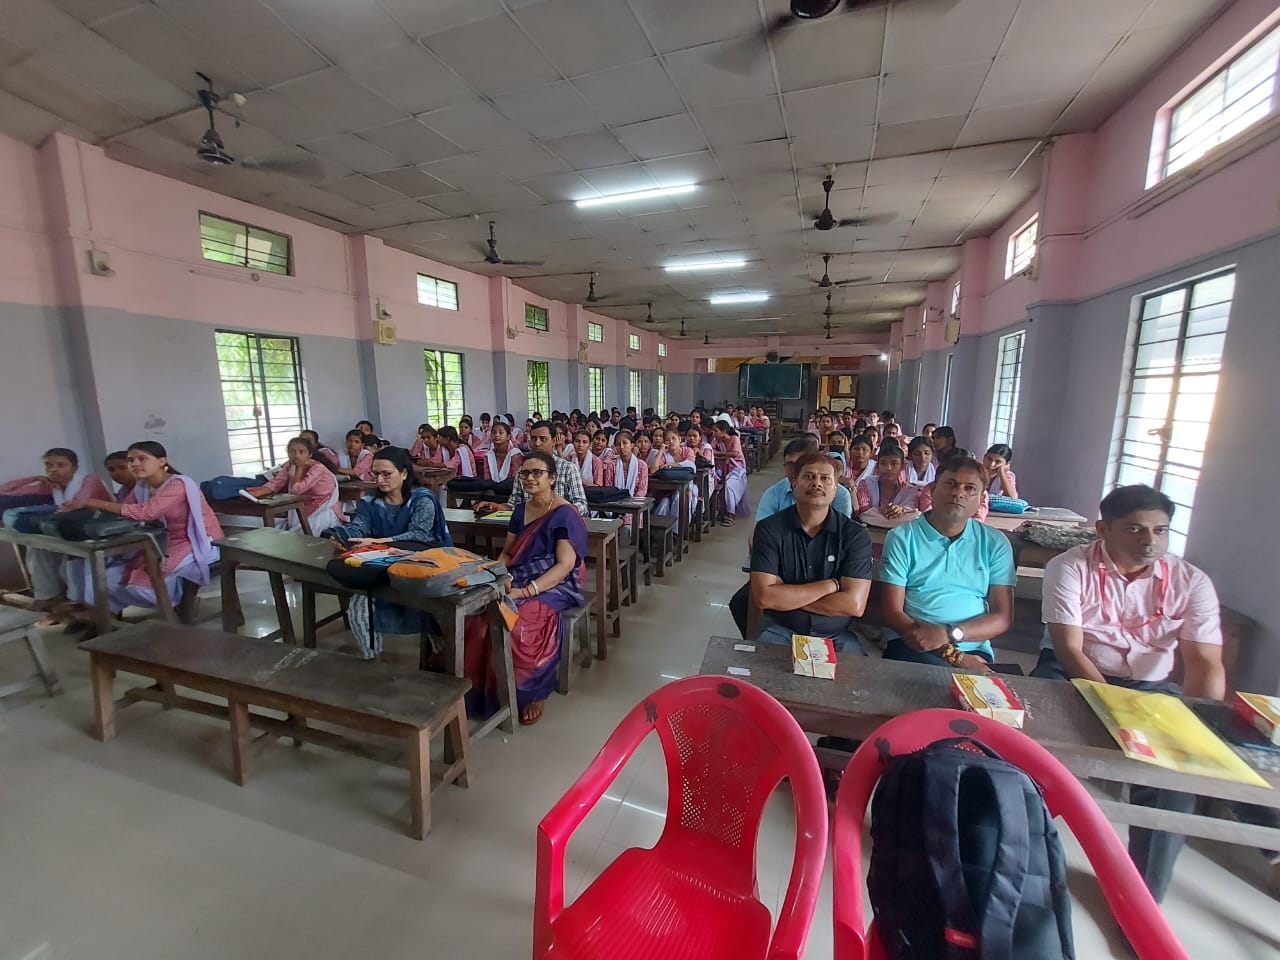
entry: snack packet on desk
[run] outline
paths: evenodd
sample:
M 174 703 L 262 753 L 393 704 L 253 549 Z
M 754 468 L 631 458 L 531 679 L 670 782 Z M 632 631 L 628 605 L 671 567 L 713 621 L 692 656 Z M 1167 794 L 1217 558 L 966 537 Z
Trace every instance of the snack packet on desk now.
M 1016 695 L 1002 680 L 993 676 L 966 674 L 955 674 L 952 679 L 953 691 L 961 708 L 990 718 L 1020 730 L 1025 722 L 1025 708 Z
M 792 636 L 793 652 L 793 674 L 833 680 L 835 676 L 836 664 L 836 654 L 830 638 L 799 635 Z
M 1236 714 L 1249 726 L 1255 729 L 1273 745 L 1280 746 L 1280 698 L 1236 691 L 1232 706 Z

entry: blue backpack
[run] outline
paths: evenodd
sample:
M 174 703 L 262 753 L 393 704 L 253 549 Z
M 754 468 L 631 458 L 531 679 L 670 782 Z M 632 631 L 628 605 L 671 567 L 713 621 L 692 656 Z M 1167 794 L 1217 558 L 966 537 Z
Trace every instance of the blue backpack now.
M 211 502 L 234 499 L 239 496 L 240 491 L 261 485 L 263 481 L 262 477 L 251 478 L 228 476 L 217 476 L 198 484 L 206 500 Z

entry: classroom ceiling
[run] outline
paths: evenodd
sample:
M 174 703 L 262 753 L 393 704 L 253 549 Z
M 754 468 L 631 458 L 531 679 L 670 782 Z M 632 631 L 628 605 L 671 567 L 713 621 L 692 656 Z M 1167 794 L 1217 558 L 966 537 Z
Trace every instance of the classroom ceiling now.
M 349 232 L 369 232 L 396 246 L 483 274 L 503 273 L 543 296 L 582 303 L 590 270 L 597 273 L 598 312 L 643 322 L 650 300 L 657 329 L 674 333 L 682 316 L 697 333 L 821 332 L 826 292 L 816 287 L 828 252 L 832 280 L 863 279 L 832 291 L 835 332 L 880 332 L 958 265 L 960 241 L 998 226 L 1038 185 L 1038 148 L 1053 135 L 1096 128 L 1147 75 L 1227 3 L 1222 0 L 901 0 L 846 10 L 765 36 L 788 0 L 153 0 L 5 0 L 0 48 L 0 131 L 34 144 L 58 128 L 97 144 L 121 160 Z M 197 69 L 212 77 L 217 91 L 245 95 L 217 124 L 228 151 L 247 164 L 213 168 L 193 155 L 207 122 L 195 98 Z M 696 183 L 691 193 L 623 205 L 577 208 L 579 198 Z M 824 232 L 814 229 L 827 165 L 835 165 L 832 213 L 858 223 Z M 481 260 L 488 220 L 495 219 L 503 258 L 546 261 L 542 267 L 492 267 Z M 747 260 L 733 272 L 667 274 L 665 263 L 696 258 Z M 765 290 L 771 299 L 757 306 L 711 306 L 713 293 Z

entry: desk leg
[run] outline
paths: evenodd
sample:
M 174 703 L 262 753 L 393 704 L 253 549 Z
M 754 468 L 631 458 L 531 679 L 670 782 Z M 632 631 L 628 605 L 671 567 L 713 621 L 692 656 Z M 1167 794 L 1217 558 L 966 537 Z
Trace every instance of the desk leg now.
M 163 570 L 163 561 L 154 543 L 149 540 L 143 544 L 147 571 L 157 598 L 157 608 L 162 619 L 172 623 L 177 622 L 177 617 L 165 581 Z
M 114 625 L 108 602 L 108 582 L 106 572 L 105 557 L 101 551 L 94 550 L 88 560 L 94 597 L 93 608 L 93 617 L 96 627 L 100 634 L 105 634 L 111 631 Z
M 635 542 L 643 545 L 642 553 L 644 564 L 643 570 L 645 586 L 648 587 L 652 586 L 652 580 L 653 560 L 649 533 L 651 512 L 646 509 L 637 519 L 637 530 L 640 531 Z
M 689 505 L 688 486 L 680 486 L 679 520 L 679 534 L 675 558 L 676 562 L 682 562 L 683 555 L 688 546 L 687 541 L 689 534 L 690 512 Z
M 445 765 L 444 780 L 464 788 L 469 786 L 469 739 L 465 707 L 460 702 L 445 727 L 443 757 Z
M 308 648 L 315 648 L 317 644 L 317 637 L 316 594 L 314 588 L 306 583 L 300 584 L 303 622 L 302 645 Z
M 298 516 L 301 529 L 304 534 L 308 536 L 312 536 L 309 520 L 301 505 L 298 505 L 294 508 Z
M 411 778 L 409 803 L 411 818 L 411 828 L 410 833 L 415 839 L 423 840 L 430 829 L 430 729 L 425 729 L 407 734 L 408 765 Z
M 237 560 L 226 556 L 225 551 L 221 560 L 220 587 L 222 609 L 221 620 L 221 629 L 227 633 L 236 633 L 245 621 L 238 592 L 236 573 L 239 564 Z
M 297 643 L 282 574 L 272 572 L 268 574 L 283 641 L 290 645 L 296 645 Z
M 595 568 L 595 595 L 593 603 L 596 620 L 597 642 L 596 657 L 602 660 L 607 658 L 607 624 L 609 600 L 607 580 L 608 566 L 608 544 L 600 544 L 601 549 L 597 552 Z
M 248 705 L 242 702 L 228 701 L 229 712 L 233 770 L 233 780 L 238 785 L 243 786 L 248 777 L 251 742 L 251 734 Z
M 115 737 L 115 708 L 113 686 L 115 669 L 105 657 L 95 652 L 90 652 L 90 664 L 94 702 L 94 736 L 101 741 L 107 741 Z
M 500 704 L 500 712 L 505 709 L 506 715 L 500 725 L 505 732 L 514 733 L 519 708 L 517 697 L 509 631 L 498 604 L 494 603 L 489 606 L 489 627 L 492 661 L 494 665 L 498 696 Z
M 613 535 L 606 546 L 606 551 L 609 558 L 609 566 L 611 585 L 611 608 L 615 616 L 612 626 L 612 635 L 616 638 L 621 636 L 621 598 L 620 539 L 618 535 Z M 636 602 L 633 596 L 632 603 Z

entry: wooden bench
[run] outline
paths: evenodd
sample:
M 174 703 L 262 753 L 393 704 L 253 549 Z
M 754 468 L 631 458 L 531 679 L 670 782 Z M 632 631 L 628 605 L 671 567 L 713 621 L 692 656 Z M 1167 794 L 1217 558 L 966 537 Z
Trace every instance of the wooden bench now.
M 619 561 L 622 574 L 621 579 L 621 604 L 628 606 L 633 605 L 638 599 L 640 558 L 638 545 L 626 545 L 619 548 Z M 645 570 L 646 580 L 649 580 L 648 565 L 645 563 Z
M 36 668 L 36 674 L 24 680 L 0 686 L 0 699 L 42 684 L 48 695 L 53 696 L 63 692 L 58 676 L 48 658 L 40 631 L 34 626 L 41 615 L 12 607 L 0 606 L 0 648 L 11 643 L 24 642 Z
M 115 736 L 114 676 L 118 670 L 154 679 L 157 686 L 126 691 L 125 702 L 143 700 L 230 720 L 233 780 L 242 786 L 249 775 L 251 727 L 267 731 L 266 743 L 283 737 L 333 748 L 365 757 L 409 766 L 411 835 L 422 840 L 430 828 L 430 740 L 444 732 L 444 765 L 440 782 L 467 787 L 469 742 L 464 697 L 471 685 L 468 680 L 421 672 L 402 672 L 391 667 L 346 656 L 183 626 L 153 622 L 121 629 L 80 644 L 90 654 L 95 710 L 94 734 L 103 742 Z M 307 725 L 309 720 L 398 740 L 404 745 L 404 753 Z M 176 694 L 178 685 L 227 700 L 226 706 Z M 250 705 L 285 713 L 285 720 L 249 711 Z
M 650 560 L 657 577 L 664 578 L 669 554 L 674 560 L 678 555 L 679 548 L 678 539 L 678 519 L 673 515 L 663 515 L 655 514 L 651 517 L 650 528 Z
M 570 627 L 561 637 L 560 659 L 557 668 L 557 691 L 563 695 L 569 694 L 571 675 L 577 670 L 589 668 L 593 659 L 590 647 L 590 634 L 588 629 L 589 613 L 588 606 L 567 609 L 564 613 Z

